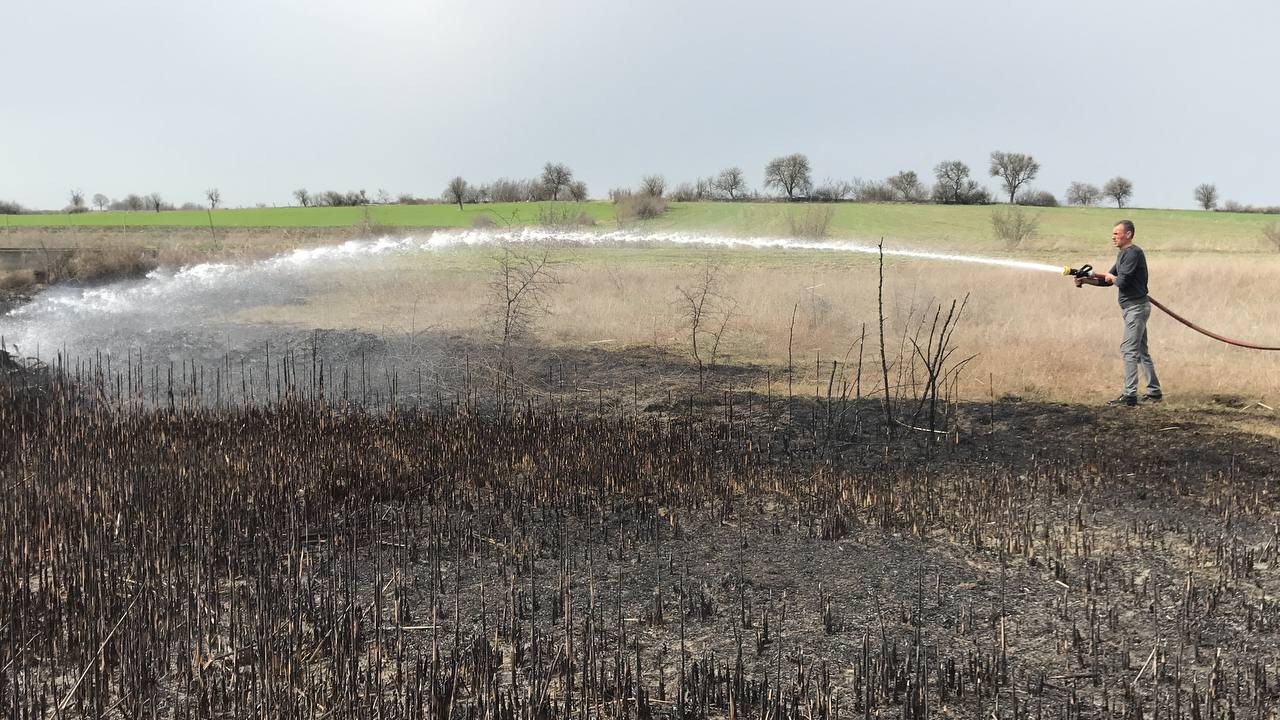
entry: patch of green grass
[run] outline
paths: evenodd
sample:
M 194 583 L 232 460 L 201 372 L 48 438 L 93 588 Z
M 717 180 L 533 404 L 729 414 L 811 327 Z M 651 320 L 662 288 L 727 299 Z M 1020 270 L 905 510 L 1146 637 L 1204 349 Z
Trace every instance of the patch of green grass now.
M 365 207 L 342 207 L 221 209 L 211 212 L 214 227 L 343 227 L 361 225 L 365 220 L 366 209 L 370 221 L 380 225 L 400 227 L 470 227 L 478 216 L 489 216 L 498 226 L 537 224 L 542 211 L 585 213 L 599 223 L 614 223 L 613 203 L 599 201 L 583 203 L 500 203 L 477 205 L 464 205 L 462 211 L 455 205 L 373 205 Z M 8 227 L 104 227 L 108 226 L 149 227 L 208 227 L 211 213 L 203 210 L 177 211 L 155 212 L 108 211 L 73 214 L 39 214 L 4 216 Z
M 1011 253 L 993 233 L 990 217 L 995 206 L 962 206 L 840 203 L 833 205 L 829 236 L 875 242 L 880 236 L 893 245 L 920 244 L 939 250 L 992 252 L 1020 256 L 1059 256 L 1068 253 L 1108 251 L 1111 225 L 1122 217 L 1132 219 L 1138 227 L 1137 242 L 1145 249 L 1156 252 L 1270 252 L 1261 229 L 1275 218 L 1266 215 L 1182 210 L 1091 208 L 1026 208 L 1040 219 L 1038 233 Z M 471 227 L 479 216 L 488 216 L 498 226 L 537 225 L 543 213 L 589 215 L 601 228 L 615 228 L 616 220 L 613 203 L 599 201 L 583 203 L 506 203 L 475 205 L 393 205 L 347 208 L 266 208 L 217 210 L 211 214 L 215 227 L 356 227 L 368 222 L 389 227 L 438 228 Z M 670 204 L 667 214 L 638 226 L 653 230 L 706 232 L 715 234 L 785 236 L 790 232 L 789 216 L 818 206 L 804 204 L 699 202 Z M 126 212 L 107 211 L 76 214 L 44 214 L 4 216 L 7 227 L 207 227 L 211 217 L 204 211 Z
M 1115 221 L 1127 218 L 1136 222 L 1138 244 L 1153 251 L 1222 251 L 1255 252 L 1267 250 L 1261 229 L 1274 218 L 1265 215 L 1178 210 L 1061 207 L 1024 209 L 1040 219 L 1038 232 L 1017 254 L 1070 250 L 1104 250 L 1110 246 L 1110 231 Z M 1002 251 L 1006 248 L 994 235 L 990 217 L 995 206 L 966 206 L 859 203 L 843 203 L 835 205 L 829 236 L 876 241 L 880 237 L 893 244 L 921 242 L 934 249 Z M 733 235 L 751 234 L 784 235 L 788 231 L 787 213 L 804 212 L 808 206 L 801 204 L 759 203 L 673 203 L 667 214 L 651 223 L 651 227 L 672 230 L 697 230 Z

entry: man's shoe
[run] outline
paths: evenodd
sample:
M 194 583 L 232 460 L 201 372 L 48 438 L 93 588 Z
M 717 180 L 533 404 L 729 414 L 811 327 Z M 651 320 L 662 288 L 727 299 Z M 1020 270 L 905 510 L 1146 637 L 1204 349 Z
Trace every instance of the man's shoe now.
M 1139 403 L 1137 397 L 1133 395 L 1121 395 L 1115 399 L 1111 400 L 1106 403 L 1109 406 L 1125 406 L 1130 407 L 1135 406 Z
M 1140 402 L 1145 404 L 1154 403 L 1161 403 L 1163 399 L 1163 395 L 1155 395 L 1145 394 L 1140 398 Z

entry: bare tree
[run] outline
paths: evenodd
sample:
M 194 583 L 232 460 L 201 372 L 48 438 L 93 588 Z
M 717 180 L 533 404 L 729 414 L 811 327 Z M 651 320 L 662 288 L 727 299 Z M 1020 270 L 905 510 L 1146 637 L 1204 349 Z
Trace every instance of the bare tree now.
M 541 182 L 548 194 L 548 199 L 555 200 L 559 198 L 560 190 L 568 185 L 572 180 L 572 172 L 566 164 L 547 162 L 544 167 L 541 177 Z
M 1104 185 L 1102 191 L 1103 195 L 1114 200 L 1117 204 L 1117 208 L 1123 208 L 1125 204 L 1131 197 L 1133 193 L 1133 185 L 1131 181 L 1121 176 L 1118 176 L 1107 181 Z
M 449 181 L 444 194 L 446 199 L 453 203 L 457 204 L 460 211 L 463 209 L 463 203 L 468 191 L 468 183 L 462 176 L 456 176 Z
M 92 199 L 93 204 L 101 211 L 105 209 L 110 202 L 109 198 L 105 195 L 101 193 L 96 193 Z
M 384 188 L 379 188 L 375 194 L 376 203 L 384 205 L 391 204 L 392 200 L 392 197 L 388 190 Z
M 1073 181 L 1068 189 L 1066 196 L 1068 204 L 1082 206 L 1088 206 L 1096 204 L 1102 197 L 1102 191 L 1094 184 L 1077 181 Z
M 659 174 L 644 176 L 641 181 L 640 190 L 642 194 L 657 198 L 662 198 L 665 192 L 666 184 L 665 178 Z
M 126 210 L 133 211 L 139 211 L 143 209 L 146 203 L 146 201 L 139 195 L 135 193 L 129 193 L 125 198 L 123 202 Z
M 217 208 L 221 201 L 221 196 L 219 188 L 213 187 L 215 188 L 210 188 L 205 191 L 205 195 L 209 202 L 209 206 L 211 210 Z
M 300 206 L 305 208 L 310 206 L 312 201 L 311 196 L 307 189 L 304 188 L 300 188 L 293 191 L 292 195 Z
M 1019 153 L 1008 153 L 1000 151 L 993 151 L 990 156 L 990 165 L 989 170 L 991 177 L 1001 177 L 1005 189 L 1009 195 L 1009 203 L 1014 204 L 1018 189 L 1024 184 L 1035 178 L 1040 168 L 1039 164 L 1032 156 Z
M 984 203 L 989 201 L 989 193 L 970 177 L 969 167 L 960 160 L 940 162 L 934 169 L 936 181 L 933 192 L 934 200 L 939 203 L 962 204 Z
M 727 196 L 730 201 L 736 200 L 744 191 L 746 185 L 743 171 L 738 167 L 734 166 L 721 171 L 712 183 L 713 188 Z
M 580 180 L 570 182 L 567 186 L 567 190 L 571 199 L 577 202 L 582 202 L 588 200 L 588 188 L 585 182 Z
M 163 207 L 163 199 L 160 193 L 154 192 L 148 196 L 147 201 L 149 208 L 159 213 Z
M 74 189 L 70 191 L 70 198 L 71 208 L 73 212 L 80 212 L 84 211 L 86 207 L 85 202 L 85 195 L 83 190 L 79 189 Z
M 902 171 L 888 178 L 885 182 L 899 197 L 903 202 L 921 202 L 925 197 L 924 188 L 917 175 L 914 171 Z
M 691 354 L 698 367 L 700 388 L 703 384 L 706 366 L 715 364 L 720 344 L 737 309 L 737 301 L 722 292 L 722 267 L 714 258 L 708 257 L 700 267 L 694 281 L 689 287 L 677 286 L 679 297 L 676 302 L 688 328 Z
M 774 187 L 784 192 L 789 200 L 794 200 L 797 196 L 802 197 L 806 196 L 812 185 L 810 163 L 804 154 L 797 153 L 772 159 L 766 166 L 764 184 L 766 188 Z
M 463 202 L 470 204 L 477 204 L 489 202 L 491 190 L 489 185 L 483 184 L 470 184 L 467 189 L 466 195 Z
M 547 250 L 528 253 L 515 251 L 509 246 L 504 246 L 501 254 L 494 258 L 495 264 L 488 283 L 490 312 L 500 341 L 500 351 L 504 366 L 510 366 L 510 347 L 513 342 L 532 330 L 538 319 L 550 313 L 549 292 L 561 282 L 555 272 L 557 265 Z
M 1218 192 L 1215 185 L 1210 183 L 1204 183 L 1199 185 L 1195 188 L 1194 195 L 1197 202 L 1204 210 L 1211 210 L 1216 207 L 1218 199 Z

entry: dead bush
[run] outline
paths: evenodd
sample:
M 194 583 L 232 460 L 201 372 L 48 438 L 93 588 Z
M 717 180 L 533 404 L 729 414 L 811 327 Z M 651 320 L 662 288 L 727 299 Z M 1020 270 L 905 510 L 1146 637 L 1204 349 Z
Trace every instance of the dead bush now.
M 22 269 L 0 273 L 0 290 L 9 290 L 25 288 L 36 284 L 36 280 L 35 271 L 31 269 Z
M 577 206 L 569 205 L 541 205 L 539 209 L 538 226 L 555 230 L 569 230 L 585 224 L 594 224 L 594 220 Z M 584 216 L 589 222 L 584 223 Z
M 887 182 L 873 180 L 869 181 L 859 179 L 854 181 L 850 190 L 850 195 L 855 203 L 895 202 L 900 194 Z
M 1018 194 L 1017 199 L 1017 204 L 1025 206 L 1046 207 L 1058 207 L 1059 203 L 1057 199 L 1051 192 L 1042 190 L 1030 189 L 1026 189 Z
M 88 282 L 105 281 L 142 277 L 156 268 L 158 264 L 155 252 L 147 248 L 137 247 L 108 247 L 95 249 L 80 249 L 71 254 L 62 272 L 56 277 L 51 273 L 50 281 L 66 279 Z
M 1264 226 L 1262 230 L 1264 236 L 1273 247 L 1280 252 L 1280 222 L 1273 222 Z
M 992 212 L 991 220 L 995 235 L 1005 243 L 1007 248 L 1012 249 L 1019 246 L 1037 232 L 1039 223 L 1039 216 L 1031 214 L 1021 207 L 1016 205 L 995 208 Z
M 666 200 L 660 197 L 642 194 L 630 194 L 632 195 L 620 196 L 615 202 L 618 221 L 647 220 L 656 218 L 666 212 L 668 206 Z
M 493 217 L 487 214 L 481 214 L 474 217 L 471 222 L 471 227 L 477 229 L 493 229 L 497 224 Z
M 787 221 L 791 236 L 802 238 L 824 238 L 828 236 L 830 228 L 834 215 L 834 208 L 830 205 L 808 205 L 802 208 L 791 208 L 787 213 Z

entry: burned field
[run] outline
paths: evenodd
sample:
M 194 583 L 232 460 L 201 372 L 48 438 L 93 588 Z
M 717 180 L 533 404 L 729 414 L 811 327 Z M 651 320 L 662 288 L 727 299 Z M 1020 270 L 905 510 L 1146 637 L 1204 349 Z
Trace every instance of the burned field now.
M 1280 619 L 1274 442 L 1214 431 L 1189 414 L 1068 411 L 1010 402 L 952 409 L 975 418 L 966 436 L 884 429 L 873 400 L 833 413 L 819 401 L 712 390 L 629 388 L 616 396 L 587 392 L 577 401 L 521 383 L 482 381 L 469 365 L 460 391 L 394 404 L 396 380 L 370 395 L 366 373 L 319 378 L 297 357 L 276 361 L 254 400 L 229 398 L 232 375 L 152 371 L 9 372 L 0 407 L 3 562 L 0 566 L 0 707 L 8 717 L 162 717 L 761 718 L 1276 718 L 1280 704 Z

